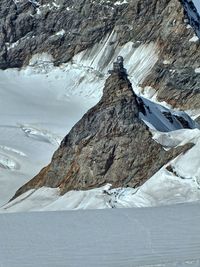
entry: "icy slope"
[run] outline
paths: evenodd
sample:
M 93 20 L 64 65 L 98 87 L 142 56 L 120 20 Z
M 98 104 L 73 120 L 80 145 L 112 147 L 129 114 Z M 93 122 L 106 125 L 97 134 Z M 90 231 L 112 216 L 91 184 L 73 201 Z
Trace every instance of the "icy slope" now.
M 75 67 L 68 75 L 69 70 L 65 68 L 64 70 L 51 68 L 43 74 L 44 68 L 44 63 L 41 70 L 39 67 L 35 69 L 31 67 L 21 71 L 13 70 L 0 71 L 0 147 L 0 167 L 1 171 L 0 176 L 0 205 L 8 201 L 18 188 L 37 173 L 40 169 L 48 163 L 53 153 L 64 136 L 89 108 L 95 104 L 99 98 L 100 90 L 94 93 L 94 89 L 102 84 L 95 75 L 95 82 L 92 74 L 88 76 L 78 89 L 78 93 L 75 89 L 77 80 L 81 75 L 85 75 L 85 71 Z M 87 88 L 86 92 L 82 89 Z
M 86 211 L 51 212 L 16 214 L 0 214 L 0 253 L 1 265 L 7 267 L 53 267 L 57 266 L 62 267 L 126 267 L 151 267 L 200 267 L 200 230 L 199 226 L 200 214 L 200 209 L 199 204 L 184 204 L 159 208 L 129 209 Z
M 188 142 L 191 142 L 195 144 L 193 148 L 184 155 L 180 156 L 156 173 L 156 174 L 140 187 L 136 189 L 130 188 L 125 188 L 111 189 L 111 185 L 107 185 L 103 187 L 91 190 L 83 191 L 70 191 L 60 197 L 60 189 L 53 188 L 55 189 L 43 187 L 37 190 L 33 189 L 23 194 L 0 209 L 0 212 L 40 211 L 45 210 L 54 211 L 59 210 L 82 209 L 94 209 L 115 208 L 148 207 L 179 203 L 198 201 L 200 200 L 200 160 L 199 156 L 200 150 L 200 130 L 195 129 L 193 130 L 180 130 L 167 133 L 162 133 L 155 131 L 153 137 L 156 141 L 160 143 L 167 149 L 178 145 L 182 145 Z
M 59 143 L 66 134 L 88 109 L 98 102 L 102 93 L 103 84 L 107 76 L 107 72 L 111 64 L 119 53 L 123 55 L 128 54 L 125 58 L 128 70 L 132 74 L 133 80 L 146 76 L 154 65 L 157 59 L 155 45 L 152 43 L 148 45 L 143 45 L 135 49 L 132 42 L 127 44 L 116 50 L 108 44 L 115 40 L 116 36 L 113 32 L 93 48 L 85 51 L 77 55 L 71 62 L 60 67 L 53 67 L 52 61 L 52 57 L 47 54 L 35 55 L 29 63 L 29 67 L 21 70 L 14 69 L 10 70 L 0 71 L 0 112 L 1 116 L 0 127 L 0 166 L 1 170 L 0 177 L 0 205 L 4 204 L 14 195 L 15 191 L 38 172 L 43 167 L 49 162 L 52 155 Z M 128 56 L 132 54 L 131 58 Z M 99 57 L 97 61 L 97 54 Z
M 159 50 L 158 46 L 152 42 L 148 45 L 143 44 L 135 46 L 132 41 L 122 46 L 109 45 L 116 41 L 116 35 L 114 31 L 103 40 L 92 48 L 80 53 L 73 58 L 72 62 L 63 65 L 59 67 L 53 67 L 52 61 L 52 57 L 47 54 L 35 55 L 31 60 L 28 67 L 19 71 L 15 69 L 12 70 L 0 71 L 0 112 L 1 116 L 0 129 L 0 166 L 1 170 L 0 177 L 0 205 L 4 204 L 14 195 L 15 191 L 38 172 L 43 167 L 49 162 L 60 141 L 72 127 L 90 107 L 97 103 L 100 98 L 104 82 L 107 76 L 107 72 L 113 62 L 119 54 L 123 55 L 125 59 L 125 65 L 128 71 L 131 82 L 136 93 L 142 94 L 140 84 L 150 72 L 157 61 Z M 152 89 L 150 94 L 145 94 L 155 100 L 155 93 Z M 165 129 L 169 128 L 169 122 L 163 117 L 158 117 L 164 119 L 168 126 L 164 125 Z M 171 130 L 175 128 L 170 124 Z
M 200 4 L 198 0 L 193 0 L 193 2 L 195 5 L 197 9 L 198 13 L 200 13 Z
M 197 0 L 192 1 L 188 0 L 182 0 L 183 5 L 187 16 L 189 21 L 189 23 L 193 28 L 196 33 L 197 37 L 196 39 L 197 41 L 199 37 L 200 39 L 200 17 L 198 12 L 200 8 L 199 2 L 197 2 Z
M 143 97 L 138 97 L 138 101 L 142 106 L 142 108 L 140 112 L 140 117 L 149 127 L 157 130 L 161 132 L 175 131 L 176 130 L 184 128 L 194 129 L 195 128 L 200 128 L 200 126 L 193 120 L 191 118 L 188 114 L 182 111 L 175 110 L 167 108 L 157 103 L 155 103 Z

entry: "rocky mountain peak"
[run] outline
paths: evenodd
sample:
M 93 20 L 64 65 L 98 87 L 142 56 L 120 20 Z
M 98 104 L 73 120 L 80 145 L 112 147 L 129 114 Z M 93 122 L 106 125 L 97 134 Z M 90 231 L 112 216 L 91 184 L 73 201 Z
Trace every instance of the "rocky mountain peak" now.
M 101 100 L 102 103 L 107 104 L 115 103 L 115 101 L 119 101 L 121 99 L 133 97 L 134 98 L 135 96 L 130 82 L 127 78 L 116 73 L 114 73 L 110 75 L 105 84 L 105 86 L 103 92 L 103 96 Z
M 63 140 L 60 146 L 53 156 L 51 163 L 30 181 L 19 189 L 14 197 L 16 197 L 30 189 L 37 188 L 44 186 L 51 187 L 58 187 L 62 193 L 72 190 L 88 189 L 98 187 L 105 184 L 110 183 L 115 187 L 125 187 L 127 186 L 136 187 L 142 184 L 171 159 L 188 149 L 191 145 L 165 151 L 162 146 L 154 141 L 148 128 L 139 117 L 139 107 L 136 96 L 133 91 L 131 84 L 126 75 L 113 72 L 108 78 L 105 84 L 103 96 L 99 103 L 88 111 Z

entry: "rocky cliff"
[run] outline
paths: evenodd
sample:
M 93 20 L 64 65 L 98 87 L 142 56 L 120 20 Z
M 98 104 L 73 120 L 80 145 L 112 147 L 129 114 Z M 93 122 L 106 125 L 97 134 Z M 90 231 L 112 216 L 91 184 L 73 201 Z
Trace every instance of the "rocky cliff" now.
M 59 148 L 55 153 L 50 164 L 42 170 L 39 174 L 17 191 L 15 197 L 32 188 L 38 188 L 43 186 L 60 188 L 62 194 L 73 189 L 77 190 L 94 188 L 109 183 L 114 187 L 137 187 L 142 184 L 170 160 L 185 151 L 189 149 L 190 145 L 165 151 L 162 146 L 153 140 L 150 132 L 147 127 L 139 117 L 139 106 L 136 95 L 134 94 L 129 80 L 117 73 L 113 73 L 107 80 L 103 92 L 103 96 L 99 103 L 87 112 L 83 117 L 72 129 L 62 142 Z
M 167 101 L 174 107 L 186 109 L 200 109 L 200 94 L 199 90 L 200 86 L 199 61 L 200 51 L 198 38 L 194 36 L 195 32 L 199 35 L 199 16 L 192 2 L 188 0 L 140 0 L 118 1 L 113 0 L 109 1 L 71 0 L 66 1 L 60 0 L 40 0 L 36 1 L 18 0 L 2 0 L 0 4 L 0 68 L 19 67 L 26 65 L 34 54 L 45 52 L 53 56 L 53 61 L 56 66 L 69 61 L 79 52 L 92 47 L 106 38 L 107 34 L 115 31 L 116 39 L 108 44 L 108 51 L 110 45 L 115 50 L 131 40 L 134 47 L 138 47 L 144 44 L 155 43 L 157 47 L 158 59 L 153 69 L 146 79 L 140 85 L 144 89 L 149 86 L 158 91 L 158 99 Z M 105 55 L 107 65 L 112 56 Z

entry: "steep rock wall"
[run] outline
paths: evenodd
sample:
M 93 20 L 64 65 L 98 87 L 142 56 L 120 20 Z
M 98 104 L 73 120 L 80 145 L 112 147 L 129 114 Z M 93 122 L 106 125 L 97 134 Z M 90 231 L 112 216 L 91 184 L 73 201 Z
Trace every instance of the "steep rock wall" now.
M 194 36 L 194 30 L 187 23 L 191 23 L 196 32 L 199 26 L 199 16 L 196 15 L 195 21 L 187 18 L 188 0 L 181 1 L 175 0 L 130 0 L 126 2 L 113 0 L 109 1 L 71 0 L 66 1 L 60 0 L 38 0 L 38 5 L 31 4 L 29 1 L 23 0 L 18 1 L 8 0 L 2 0 L 0 4 L 0 68 L 21 67 L 27 64 L 34 54 L 45 52 L 53 56 L 54 64 L 59 65 L 64 62 L 68 62 L 78 53 L 93 47 L 98 44 L 114 31 L 115 37 L 107 43 L 106 50 L 104 55 L 106 59 L 104 64 L 108 65 L 112 55 L 107 55 L 107 51 L 112 47 L 114 51 L 131 41 L 134 48 L 151 43 L 155 43 L 157 47 L 158 60 L 148 77 L 139 84 L 145 91 L 145 87 L 149 86 L 158 91 L 158 99 L 161 101 L 166 101 L 174 107 L 186 109 L 200 109 L 200 94 L 199 90 L 200 86 L 199 61 L 200 51 L 198 38 Z M 193 5 L 192 9 L 194 14 L 198 13 Z
M 127 78 L 117 74 L 112 74 L 107 80 L 104 88 L 104 92 L 100 102 L 86 113 L 83 117 L 72 129 L 62 142 L 59 148 L 55 153 L 50 164 L 42 170 L 39 174 L 17 191 L 15 197 L 33 188 L 38 188 L 43 186 L 60 188 L 62 194 L 70 190 L 77 190 L 94 188 L 109 183 L 114 187 L 127 187 L 125 186 L 137 187 L 145 182 L 165 164 L 182 152 L 186 151 L 192 146 L 188 145 L 165 151 L 162 146 L 153 140 L 150 132 L 147 127 L 139 117 L 139 105 L 130 83 Z

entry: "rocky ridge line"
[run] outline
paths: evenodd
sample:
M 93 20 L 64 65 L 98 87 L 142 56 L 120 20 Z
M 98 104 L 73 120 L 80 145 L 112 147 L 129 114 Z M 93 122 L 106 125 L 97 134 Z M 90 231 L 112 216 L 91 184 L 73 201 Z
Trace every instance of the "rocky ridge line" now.
M 72 129 L 62 142 L 59 148 L 53 156 L 51 163 L 43 169 L 33 179 L 18 190 L 14 198 L 30 189 L 36 189 L 44 186 L 56 188 L 60 188 L 61 194 L 71 190 L 84 190 L 102 186 L 103 185 L 109 183 L 114 187 L 137 187 L 141 185 L 155 173 L 164 165 L 181 153 L 187 151 L 191 146 L 190 144 L 167 151 L 164 150 L 162 146 L 154 141 L 150 132 L 145 124 L 139 118 L 139 107 L 137 102 L 137 98 L 133 91 L 129 80 L 119 74 L 113 73 L 107 80 L 103 92 L 103 96 L 99 103 L 87 112 L 83 117 Z
M 106 35 L 114 31 L 117 35 L 115 46 L 121 46 L 127 42 L 132 41 L 136 47 L 151 42 L 157 43 L 159 47 L 159 59 L 151 73 L 140 86 L 144 88 L 149 85 L 158 91 L 158 100 L 167 102 L 174 107 L 185 109 L 200 109 L 200 74 L 197 70 L 199 69 L 199 60 L 200 54 L 199 41 L 190 41 L 194 36 L 194 30 L 187 24 L 188 20 L 184 7 L 186 7 L 188 0 L 130 0 L 123 4 L 115 4 L 120 1 L 97 1 L 83 0 L 79 1 L 73 0 L 66 1 L 60 0 L 38 0 L 39 6 L 35 7 L 28 1 L 22 0 L 15 4 L 13 0 L 2 0 L 0 4 L 0 68 L 3 69 L 27 65 L 31 57 L 35 54 L 44 52 L 53 56 L 55 66 L 69 61 L 79 52 L 89 48 L 102 41 Z M 199 16 L 196 16 L 195 25 L 199 23 Z M 198 14 L 194 6 L 194 14 Z M 109 46 L 114 45 L 110 43 Z

